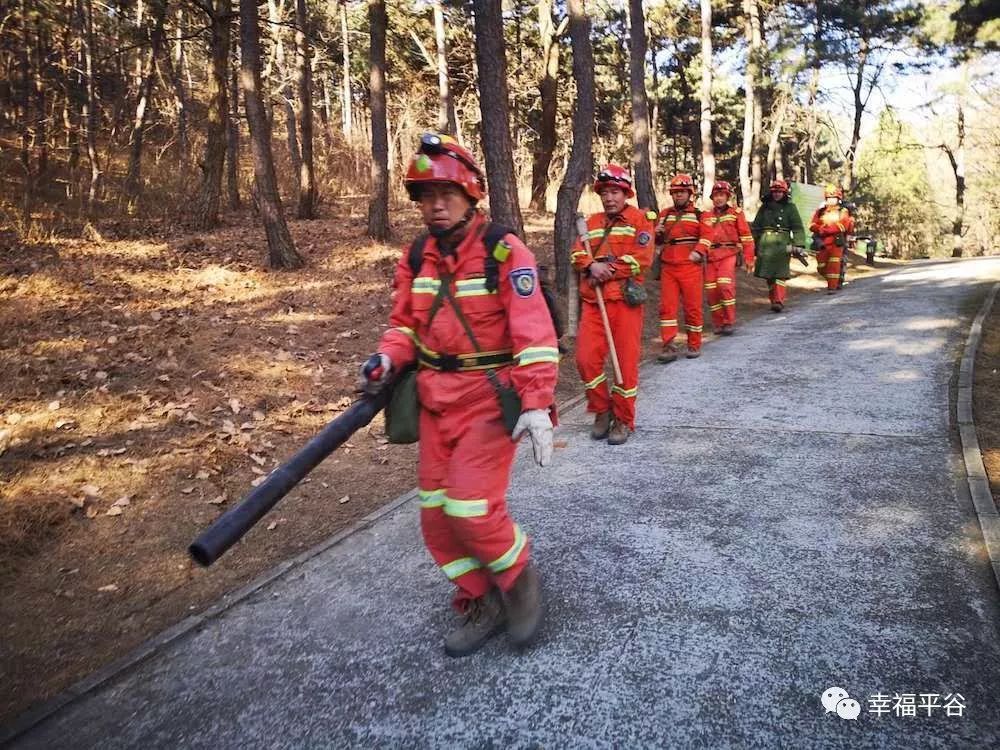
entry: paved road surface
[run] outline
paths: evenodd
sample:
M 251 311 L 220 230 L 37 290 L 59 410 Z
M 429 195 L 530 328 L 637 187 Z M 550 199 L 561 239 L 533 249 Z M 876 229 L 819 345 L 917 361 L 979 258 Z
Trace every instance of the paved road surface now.
M 405 505 L 294 570 L 151 658 L 63 709 L 17 742 L 20 748 L 472 747 L 1000 747 L 1000 600 L 970 500 L 961 488 L 948 391 L 971 315 L 1000 270 L 1000 260 L 919 265 L 853 284 L 840 296 L 794 304 L 787 315 L 764 317 L 709 347 L 701 359 L 644 370 L 638 407 L 640 430 L 623 449 L 594 443 L 586 437 L 587 414 L 565 415 L 555 467 L 541 471 L 520 456 L 511 501 L 514 514 L 534 539 L 551 610 L 543 641 L 529 654 L 513 655 L 503 638 L 465 661 L 444 658 L 440 639 L 451 623 L 448 587 L 420 545 L 415 502 Z M 820 694 L 835 685 L 859 701 L 861 714 L 854 722 L 823 711 Z M 939 707 L 907 717 L 892 712 L 895 694 L 938 694 Z M 961 694 L 964 716 L 946 716 L 943 704 L 949 694 Z M 887 715 L 871 713 L 879 695 L 890 696 Z

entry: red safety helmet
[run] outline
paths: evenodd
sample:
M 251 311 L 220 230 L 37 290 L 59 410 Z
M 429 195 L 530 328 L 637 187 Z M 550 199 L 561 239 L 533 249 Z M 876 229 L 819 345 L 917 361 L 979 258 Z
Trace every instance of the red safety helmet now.
M 776 179 L 771 182 L 770 187 L 771 191 L 779 190 L 784 192 L 787 194 L 789 190 L 786 180 Z
M 602 188 L 609 186 L 615 186 L 621 188 L 629 198 L 634 196 L 633 184 L 632 177 L 628 170 L 616 164 L 608 164 L 598 173 L 592 189 L 598 194 Z
M 824 198 L 835 197 L 839 199 L 843 199 L 843 192 L 842 188 L 834 184 L 828 184 L 825 189 L 824 194 Z
M 669 186 L 669 191 L 682 190 L 687 190 L 692 193 L 694 192 L 694 183 L 692 178 L 689 174 L 681 173 L 677 173 L 671 180 Z
M 711 191 L 711 195 L 722 192 L 726 192 L 730 197 L 734 194 L 730 183 L 726 181 L 716 181 L 713 186 Z
M 451 183 L 459 186 L 474 204 L 485 196 L 484 180 L 482 171 L 469 151 L 463 147 L 451 136 L 429 132 L 421 135 L 420 145 L 417 152 L 411 160 L 404 179 L 404 184 L 412 201 L 420 201 L 420 185 L 427 183 Z

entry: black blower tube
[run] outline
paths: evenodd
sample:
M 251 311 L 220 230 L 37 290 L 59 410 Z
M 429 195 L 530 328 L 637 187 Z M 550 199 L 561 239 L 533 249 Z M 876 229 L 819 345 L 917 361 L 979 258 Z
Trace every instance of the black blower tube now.
M 210 566 L 241 538 L 313 469 L 361 428 L 369 424 L 375 416 L 388 402 L 391 390 L 386 388 L 376 396 L 359 398 L 343 413 L 333 420 L 286 462 L 272 472 L 262 484 L 255 488 L 240 502 L 222 515 L 195 539 L 188 549 L 192 558 L 202 566 Z

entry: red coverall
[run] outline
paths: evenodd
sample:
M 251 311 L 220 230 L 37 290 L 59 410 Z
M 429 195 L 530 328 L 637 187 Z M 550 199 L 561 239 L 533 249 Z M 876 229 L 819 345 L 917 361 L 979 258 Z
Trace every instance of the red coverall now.
M 683 299 L 688 349 L 696 352 L 701 348 L 703 325 L 702 296 L 703 275 L 701 263 L 692 262 L 689 257 L 692 251 L 702 252 L 697 244 L 702 233 L 698 210 L 689 202 L 682 210 L 671 206 L 659 214 L 657 237 L 661 263 L 659 325 L 662 343 L 668 344 L 675 338 L 678 328 L 677 313 Z
M 847 209 L 838 205 L 833 207 L 822 206 L 813 214 L 809 230 L 821 237 L 821 247 L 817 253 L 818 272 L 823 275 L 830 290 L 838 290 L 840 282 L 840 272 L 847 241 L 847 234 L 853 232 L 854 222 Z M 842 244 L 837 244 L 838 235 Z
M 523 410 L 553 408 L 559 356 L 554 328 L 541 292 L 533 253 L 513 235 L 506 235 L 493 254 L 500 262 L 497 290 L 488 292 L 483 268 L 487 252 L 481 236 L 485 219 L 477 214 L 456 251 L 443 257 L 433 237 L 426 239 L 420 273 L 414 278 L 405 252 L 396 268 L 390 326 L 380 341 L 379 351 L 388 355 L 397 371 L 418 360 L 417 388 L 421 405 L 418 480 L 421 502 L 421 524 L 425 542 L 436 563 L 457 587 L 454 604 L 461 613 L 469 601 L 485 595 L 495 583 L 503 592 L 510 589 L 529 558 L 529 539 L 508 515 L 505 497 L 516 446 L 504 426 L 496 392 L 485 374 L 491 363 L 502 383 L 512 384 L 521 398 Z M 442 271 L 454 275 L 452 291 L 483 352 L 479 356 L 448 300 L 443 302 L 428 327 L 429 311 L 440 287 Z
M 589 413 L 603 413 L 611 410 L 615 419 L 634 430 L 638 375 L 643 319 L 643 306 L 630 307 L 623 299 L 622 288 L 626 279 L 633 277 L 638 284 L 643 285 L 643 271 L 651 265 L 653 250 L 654 215 L 627 204 L 621 214 L 610 219 L 602 212 L 591 215 L 587 220 L 588 234 L 591 249 L 597 259 L 605 259 L 613 264 L 614 277 L 602 286 L 609 321 L 624 383 L 611 386 L 610 396 L 604 369 L 609 350 L 594 289 L 589 283 L 586 269 L 593 262 L 578 239 L 571 254 L 572 266 L 583 273 L 579 286 L 582 303 L 576 353 L 578 370 L 585 385 Z
M 721 209 L 714 208 L 701 213 L 702 228 L 700 242 L 700 251 L 708 257 L 705 275 L 705 285 L 714 328 L 734 324 L 736 319 L 736 287 L 735 283 L 736 257 L 742 247 L 744 263 L 749 267 L 754 258 L 754 244 L 751 231 L 742 208 L 727 206 Z

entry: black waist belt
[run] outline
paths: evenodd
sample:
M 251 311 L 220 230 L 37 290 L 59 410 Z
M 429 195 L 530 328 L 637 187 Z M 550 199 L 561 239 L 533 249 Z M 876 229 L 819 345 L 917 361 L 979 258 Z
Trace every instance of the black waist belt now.
M 465 355 L 443 354 L 432 355 L 420 349 L 418 353 L 418 359 L 421 366 L 445 372 L 465 371 L 483 369 L 512 364 L 514 360 L 511 352 Z
M 674 245 L 680 244 L 684 244 L 697 243 L 699 238 L 682 238 L 680 239 L 673 239 L 669 240 L 667 244 Z
M 715 243 L 710 246 L 714 249 L 722 247 L 733 248 L 737 248 L 740 246 L 736 243 Z

